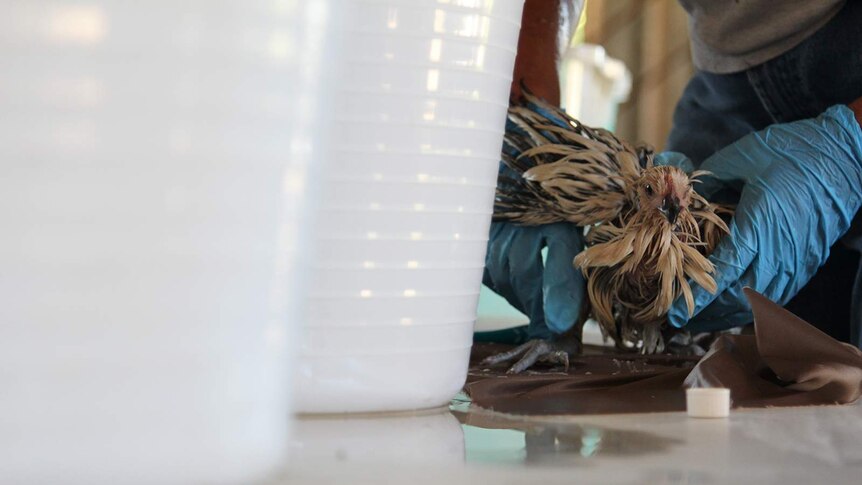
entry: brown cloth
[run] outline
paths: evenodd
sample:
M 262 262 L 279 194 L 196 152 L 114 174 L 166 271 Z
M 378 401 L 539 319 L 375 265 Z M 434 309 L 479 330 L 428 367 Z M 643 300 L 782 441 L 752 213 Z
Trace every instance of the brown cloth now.
M 531 372 L 523 375 L 509 376 L 487 369 L 472 368 L 465 389 L 475 405 L 504 413 L 539 415 L 580 414 L 605 414 L 685 411 L 685 387 L 726 387 L 730 389 L 733 408 L 841 404 L 855 402 L 862 392 L 862 351 L 835 340 L 754 291 L 745 289 L 754 314 L 754 335 L 723 335 L 714 342 L 709 352 L 698 363 L 697 358 L 664 355 L 650 356 L 616 353 L 611 349 L 588 347 L 582 355 L 573 359 L 568 372 L 546 373 Z M 475 345 L 473 358 L 476 362 L 486 355 L 502 350 L 501 346 L 486 345 Z

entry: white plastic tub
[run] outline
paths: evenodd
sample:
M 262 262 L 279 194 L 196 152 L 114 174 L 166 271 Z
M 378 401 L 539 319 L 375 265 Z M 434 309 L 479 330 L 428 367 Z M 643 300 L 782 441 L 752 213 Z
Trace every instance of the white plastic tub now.
M 569 114 L 589 126 L 601 127 L 614 130 L 619 105 L 627 100 L 632 87 L 632 75 L 623 62 L 608 56 L 603 46 L 588 44 L 579 44 L 568 49 L 561 62 L 561 94 L 563 106 Z
M 456 183 L 458 174 L 453 172 L 452 183 L 423 183 L 410 178 L 377 183 L 357 180 L 347 180 L 331 179 L 327 181 L 323 204 L 328 209 L 334 210 L 361 209 L 389 211 L 417 211 L 440 212 L 477 212 L 486 213 L 492 209 L 496 186 L 478 186 L 468 183 Z M 394 184 L 398 187 L 381 184 Z
M 459 239 L 439 240 L 419 239 L 406 244 L 401 239 L 370 239 L 366 237 L 355 239 L 316 239 L 315 244 L 315 252 L 326 256 L 315 264 L 315 268 L 328 268 L 334 266 L 351 266 L 355 268 L 406 267 L 413 262 L 420 267 L 444 261 L 452 267 L 471 267 L 483 260 L 487 244 L 487 237 L 474 240 Z
M 308 328 L 314 326 L 316 322 L 336 323 L 343 325 L 353 324 L 358 326 L 371 325 L 378 323 L 410 325 L 426 322 L 447 321 L 472 322 L 475 318 L 478 293 L 478 287 L 475 293 L 453 293 L 405 298 L 401 295 L 383 296 L 376 298 L 365 298 L 360 295 L 353 297 L 336 296 L 328 297 L 310 296 L 307 305 Z M 401 352 L 410 350 L 392 345 L 392 352 Z M 304 389 L 299 389 L 300 394 Z
M 392 350 L 376 353 L 363 353 L 361 349 L 350 352 L 300 354 L 299 379 L 303 386 L 297 395 L 296 405 L 299 410 L 311 413 L 343 413 L 347 412 L 434 408 L 446 404 L 462 387 L 466 374 L 470 348 L 470 344 L 426 351 Z
M 369 210 L 328 210 L 319 212 L 319 232 L 322 237 L 345 238 L 360 237 L 390 239 L 402 239 L 409 241 L 427 239 L 442 240 L 478 239 L 488 236 L 489 213 L 463 212 L 433 212 L 421 210 L 395 211 Z M 381 191 L 386 189 L 382 186 Z
M 502 126 L 495 129 L 472 128 L 456 125 L 449 126 L 443 123 L 422 123 L 384 122 L 369 120 L 338 123 L 335 128 L 341 135 L 339 141 L 345 148 L 362 149 L 371 149 L 381 152 L 391 150 L 401 153 L 427 153 L 442 149 L 455 151 L 460 154 L 483 156 L 499 155 L 503 131 Z M 468 86 L 474 83 L 466 82 Z
M 351 25 L 341 33 L 344 47 L 338 51 L 343 81 L 326 98 L 334 100 L 329 123 L 330 141 L 320 159 L 323 166 L 323 202 L 314 215 L 315 246 L 306 261 L 311 271 L 296 386 L 298 411 L 305 413 L 331 413 L 405 410 L 446 405 L 465 382 L 486 247 L 522 7 L 522 1 L 474 0 L 467 2 L 439 2 L 435 0 L 347 0 L 342 5 Z
M 421 152 L 394 151 L 396 150 L 379 151 L 377 148 L 353 149 L 341 148 L 336 150 L 330 165 L 330 180 L 350 180 L 391 182 L 454 183 L 476 185 L 486 184 L 489 179 L 497 176 L 498 166 L 487 163 L 488 157 L 465 153 L 441 147 Z M 490 110 L 499 112 L 499 107 Z
M 328 355 L 337 356 L 356 353 L 371 354 L 393 353 L 393 347 L 409 348 L 411 352 L 422 352 L 443 350 L 453 346 L 460 347 L 469 346 L 473 338 L 470 322 L 454 321 L 456 322 L 430 322 L 405 325 L 375 325 L 361 326 L 349 325 L 316 327 L 307 329 L 304 345 L 299 351 L 307 354 L 314 353 L 319 356 Z
M 430 123 L 434 122 L 469 128 L 476 127 L 488 129 L 499 129 L 499 122 L 495 108 L 500 108 L 500 100 L 477 100 L 451 96 L 445 97 L 439 96 L 434 93 L 399 93 L 390 91 L 374 92 L 356 90 L 354 95 L 343 97 L 342 111 L 338 114 L 338 120 L 365 119 L 380 121 L 415 123 Z M 346 85 L 345 92 L 350 93 L 354 88 Z
M 0 479 L 5 483 L 249 483 L 267 476 L 285 457 L 289 411 L 286 400 L 286 333 L 279 271 L 279 231 L 296 232 L 284 219 L 285 193 L 295 193 L 306 177 L 297 171 L 285 179 L 285 162 L 300 149 L 296 116 L 283 101 L 293 95 L 296 60 L 282 47 L 298 39 L 295 22 L 317 28 L 308 11 L 320 1 L 303 2 L 299 11 L 286 11 L 269 1 L 121 2 L 97 1 L 5 2 L 0 20 L 0 57 L 4 66 L 0 86 L 0 220 L 4 221 L 0 247 Z
M 319 267 L 310 278 L 308 293 L 315 296 L 350 297 L 358 296 L 368 298 L 383 296 L 403 296 L 407 298 L 438 294 L 467 293 L 475 291 L 475 281 L 482 278 L 483 266 L 477 266 L 472 268 L 446 266 L 447 262 L 443 260 L 436 264 L 426 261 L 421 264 L 417 261 L 410 261 L 399 267 L 386 267 L 366 268 L 359 265 L 349 268 Z

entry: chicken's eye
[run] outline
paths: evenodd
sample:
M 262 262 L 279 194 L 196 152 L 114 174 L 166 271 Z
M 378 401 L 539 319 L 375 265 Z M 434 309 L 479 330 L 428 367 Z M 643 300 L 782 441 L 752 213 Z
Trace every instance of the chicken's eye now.
M 648 196 L 652 196 L 654 193 L 653 189 L 650 184 L 646 184 L 645 187 L 645 191 Z

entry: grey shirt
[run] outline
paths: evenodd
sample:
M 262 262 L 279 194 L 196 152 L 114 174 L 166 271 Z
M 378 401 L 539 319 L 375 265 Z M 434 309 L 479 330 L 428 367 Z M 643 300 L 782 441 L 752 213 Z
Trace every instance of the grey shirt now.
M 730 73 L 744 70 L 772 59 L 788 51 L 806 39 L 836 15 L 844 5 L 845 0 L 679 0 L 689 15 L 689 25 L 693 62 L 698 69 L 715 73 Z

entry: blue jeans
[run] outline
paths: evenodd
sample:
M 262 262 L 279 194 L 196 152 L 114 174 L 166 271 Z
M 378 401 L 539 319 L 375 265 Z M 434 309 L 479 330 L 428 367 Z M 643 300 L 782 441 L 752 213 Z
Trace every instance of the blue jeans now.
M 688 84 L 675 110 L 672 130 L 665 149 L 686 154 L 697 165 L 721 148 L 752 132 L 760 130 L 771 124 L 815 117 L 832 105 L 849 103 L 862 96 L 862 2 L 849 1 L 831 21 L 802 43 L 779 57 L 739 73 L 717 74 L 698 71 Z M 857 222 L 846 237 L 834 245 L 829 260 L 809 283 L 786 307 L 835 338 L 859 345 L 862 326 L 862 272 L 859 253 L 862 248 L 862 229 L 862 219 L 857 215 Z

